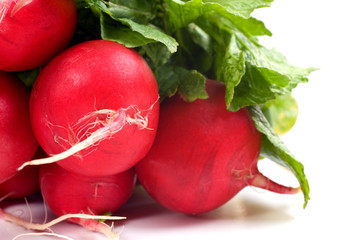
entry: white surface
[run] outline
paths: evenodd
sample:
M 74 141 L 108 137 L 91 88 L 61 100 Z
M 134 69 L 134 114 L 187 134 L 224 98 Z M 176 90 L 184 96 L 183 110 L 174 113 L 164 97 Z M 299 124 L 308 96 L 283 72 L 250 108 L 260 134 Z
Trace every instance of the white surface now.
M 359 31 L 360 17 L 358 13 L 360 5 L 357 0 L 275 0 L 272 7 L 256 11 L 256 17 L 264 21 L 273 34 L 271 38 L 260 39 L 264 45 L 273 46 L 286 55 L 293 64 L 306 67 L 313 66 L 321 69 L 311 74 L 309 83 L 301 85 L 293 92 L 298 101 L 300 110 L 298 120 L 294 128 L 283 139 L 290 150 L 304 165 L 311 189 L 308 207 L 303 211 L 301 194 L 293 196 L 284 196 L 250 188 L 243 190 L 237 197 L 221 208 L 202 216 L 192 217 L 167 211 L 155 203 L 140 191 L 135 194 L 132 201 L 120 213 L 129 219 L 116 224 L 116 230 L 123 231 L 121 239 L 130 240 L 223 239 L 312 239 L 334 237 L 331 239 L 360 239 L 359 224 L 356 219 L 360 213 L 359 177 L 360 166 L 358 153 L 360 132 L 359 125 L 359 96 L 360 42 Z M 104 240 L 103 236 L 88 232 L 72 224 L 62 223 L 53 227 L 53 231 L 72 237 L 77 240 Z M 260 166 L 261 170 L 275 180 L 285 184 L 289 182 L 297 184 L 293 178 L 277 166 L 265 161 Z M 27 231 L 0 220 L 0 239 L 5 240 L 11 239 L 16 235 Z M 42 222 L 44 210 L 41 203 L 32 203 L 33 221 Z M 29 213 L 20 203 L 6 209 L 12 212 L 22 208 L 25 216 Z M 28 237 L 20 239 L 55 239 L 45 237 L 39 238 Z

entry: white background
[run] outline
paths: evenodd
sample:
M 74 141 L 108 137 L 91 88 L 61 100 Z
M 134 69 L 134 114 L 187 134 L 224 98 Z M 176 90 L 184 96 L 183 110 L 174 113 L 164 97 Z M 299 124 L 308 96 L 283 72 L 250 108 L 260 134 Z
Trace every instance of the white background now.
M 271 38 L 261 38 L 261 43 L 269 47 L 274 47 L 284 54 L 292 64 L 304 67 L 316 67 L 320 69 L 311 74 L 309 83 L 300 85 L 292 92 L 299 104 L 299 116 L 296 125 L 283 139 L 290 150 L 304 165 L 311 189 L 310 200 L 306 209 L 302 208 L 302 195 L 288 196 L 279 195 L 248 187 L 226 205 L 208 214 L 192 217 L 170 212 L 157 205 L 142 192 L 137 190 L 132 200 L 121 213 L 129 219 L 117 224 L 116 231 L 122 231 L 121 239 L 130 240 L 154 239 L 158 240 L 187 239 L 307 239 L 328 239 L 360 239 L 358 218 L 360 213 L 359 175 L 360 167 L 358 151 L 360 131 L 359 126 L 359 105 L 360 35 L 360 5 L 357 0 L 275 0 L 271 7 L 257 10 L 253 15 L 263 21 L 273 34 Z M 100 240 L 106 239 L 99 234 L 90 233 L 75 225 L 62 223 L 52 228 L 55 232 L 70 236 L 78 240 Z M 289 173 L 269 162 L 264 161 L 259 164 L 262 172 L 280 183 L 296 185 L 296 180 Z M 27 231 L 0 220 L 0 239 L 5 240 L 11 239 L 16 235 Z M 34 221 L 43 221 L 43 207 L 40 203 L 30 205 Z M 23 216 L 28 216 L 28 210 L 21 204 L 7 208 L 15 214 L 20 208 L 24 210 Z M 41 238 L 28 237 L 20 239 L 54 239 L 45 237 Z

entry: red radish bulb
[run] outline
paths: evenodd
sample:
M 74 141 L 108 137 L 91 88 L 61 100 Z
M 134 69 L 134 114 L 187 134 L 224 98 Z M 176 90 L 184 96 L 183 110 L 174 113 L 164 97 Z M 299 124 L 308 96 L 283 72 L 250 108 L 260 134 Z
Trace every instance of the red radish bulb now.
M 0 150 L 0 184 L 12 177 L 18 172 L 17 168 L 21 166 L 24 162 L 29 161 L 34 155 L 38 148 L 38 144 L 31 128 L 29 114 L 29 105 L 30 91 L 14 75 L 0 71 Z
M 21 71 L 33 69 L 42 66 L 60 51 L 64 49 L 69 43 L 75 31 L 77 20 L 77 10 L 74 0 L 2 0 L 0 3 L 0 70 L 9 71 Z
M 69 171 L 90 176 L 102 176 L 115 174 L 131 168 L 146 155 L 154 140 L 157 128 L 159 107 L 157 82 L 151 70 L 144 59 L 135 51 L 115 42 L 103 40 L 93 40 L 76 45 L 68 49 L 53 59 L 40 73 L 36 81 L 31 95 L 30 106 L 30 113 L 33 130 L 40 144 L 47 154 L 63 159 L 57 163 Z
M 120 208 L 131 197 L 135 183 L 135 173 L 132 168 L 124 172 L 112 175 L 101 177 L 90 177 L 70 172 L 64 169 L 57 164 L 47 164 L 40 167 L 39 177 L 41 192 L 45 202 L 56 216 L 61 217 L 70 214 L 77 214 L 81 215 L 86 214 L 97 216 L 114 212 Z M 67 221 L 81 225 L 90 230 L 103 233 L 111 239 L 117 239 L 118 234 L 113 233 L 111 227 L 103 222 L 99 222 L 93 219 L 87 219 L 79 217 L 66 218 Z
M 24 169 L 17 173 L 17 174 L 6 181 L 0 184 L 0 199 L 2 200 L 13 199 L 17 199 L 26 197 L 39 191 L 40 190 L 39 183 L 39 166 L 31 166 Z
M 17 174 L 6 181 L 0 184 L 0 201 L 10 199 L 17 199 L 26 197 L 36 193 L 40 190 L 39 181 L 39 166 L 31 166 L 24 169 L 16 173 Z M 44 151 L 39 147 L 33 158 L 45 157 Z
M 237 112 L 231 112 L 226 109 L 224 98 L 225 90 L 224 85 L 209 79 L 206 86 L 209 98 L 205 100 L 197 100 L 193 102 L 186 102 L 177 95 L 163 102 L 161 106 L 157 136 L 151 149 L 145 158 L 137 164 L 136 169 L 138 178 L 148 193 L 162 205 L 172 210 L 188 214 L 195 214 L 207 212 L 222 205 L 233 197 L 243 188 L 250 185 L 281 193 L 294 193 L 299 190 L 276 184 L 264 176 L 258 171 L 257 164 L 261 147 L 261 135 L 256 128 L 246 108 L 241 109 Z
M 109 212 L 114 212 L 117 210 L 128 200 L 132 193 L 135 183 L 135 174 L 133 169 L 130 169 L 124 172 L 112 175 L 101 177 L 90 177 L 70 172 L 61 167 L 57 164 L 49 164 L 40 166 L 40 172 L 39 177 L 41 190 L 44 200 L 55 215 L 60 216 L 67 214 L 79 213 L 99 215 L 102 215 Z

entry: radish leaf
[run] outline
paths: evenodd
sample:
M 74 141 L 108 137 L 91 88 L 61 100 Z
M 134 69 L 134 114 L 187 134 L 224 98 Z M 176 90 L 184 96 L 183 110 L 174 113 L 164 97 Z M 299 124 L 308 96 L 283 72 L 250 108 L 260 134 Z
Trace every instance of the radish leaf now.
M 305 208 L 310 198 L 309 195 L 310 190 L 308 181 L 305 175 L 303 165 L 298 161 L 294 157 L 287 148 L 283 142 L 275 132 L 271 126 L 262 112 L 259 106 L 252 106 L 248 108 L 256 127 L 263 135 L 262 140 L 262 144 L 261 155 L 291 170 L 298 180 L 302 191 L 304 196 L 304 208 Z
M 283 95 L 279 96 L 274 100 L 269 101 L 264 104 L 261 109 L 267 119 L 277 134 L 282 135 L 289 131 L 294 125 L 296 121 L 298 113 L 298 106 L 296 100 L 290 95 Z

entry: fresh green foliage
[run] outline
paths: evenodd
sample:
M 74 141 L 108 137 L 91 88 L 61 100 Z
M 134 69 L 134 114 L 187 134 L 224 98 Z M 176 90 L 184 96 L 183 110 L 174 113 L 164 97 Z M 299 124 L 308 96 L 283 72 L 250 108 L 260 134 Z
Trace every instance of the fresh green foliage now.
M 263 134 L 262 143 L 261 155 L 266 158 L 270 159 L 292 171 L 297 178 L 300 184 L 301 189 L 304 195 L 304 209 L 308 203 L 309 197 L 309 185 L 304 172 L 304 168 L 302 164 L 296 160 L 294 156 L 290 152 L 282 141 L 275 132 L 267 120 L 264 116 L 259 106 L 252 106 L 248 107 L 256 126 L 259 131 Z
M 226 103 L 229 110 L 234 111 L 246 106 L 266 103 L 268 100 L 275 99 L 278 95 L 289 94 L 298 83 L 306 82 L 308 74 L 315 69 L 311 68 L 300 68 L 290 65 L 282 54 L 276 51 L 265 48 L 258 41 L 257 36 L 272 35 L 262 22 L 250 16 L 256 8 L 270 6 L 271 0 L 261 0 L 247 1 L 243 0 L 211 1 L 193 0 L 189 1 L 171 0 L 134 1 L 116 0 L 83 0 L 93 12 L 99 13 L 100 18 L 101 38 L 116 41 L 128 47 L 146 48 L 150 43 L 162 43 L 170 54 L 162 54 L 155 56 L 147 56 L 148 50 L 139 50 L 148 58 L 156 73 L 164 73 L 154 68 L 162 67 L 159 63 L 179 66 L 188 71 L 195 71 L 207 78 L 213 78 L 226 83 Z M 194 92 L 186 92 L 191 88 L 179 88 L 181 83 L 178 78 L 168 78 L 166 86 L 171 85 L 190 101 L 194 99 Z M 160 89 L 160 93 L 164 93 L 163 98 L 169 95 L 167 90 Z M 157 76 L 157 77 L 164 80 L 165 76 Z M 201 92 L 205 90 L 197 88 Z M 200 93 L 195 95 L 204 96 Z
M 263 147 L 263 155 L 291 169 L 299 180 L 307 203 L 309 190 L 307 181 L 301 165 L 295 159 L 284 146 L 272 128 L 281 133 L 288 131 L 292 126 L 296 119 L 291 93 L 298 84 L 308 82 L 308 76 L 315 68 L 302 68 L 291 65 L 282 54 L 274 49 L 269 49 L 261 45 L 258 36 L 271 36 L 271 32 L 266 28 L 263 22 L 251 16 L 252 12 L 258 8 L 269 7 L 273 0 L 147 0 L 77 0 L 79 9 L 85 17 L 87 12 L 98 18 L 99 26 L 88 20 L 79 20 L 79 29 L 90 29 L 98 26 L 99 38 L 115 41 L 137 50 L 147 61 L 153 70 L 158 82 L 160 99 L 164 99 L 178 93 L 187 101 L 208 98 L 205 88 L 205 79 L 210 78 L 223 82 L 226 87 L 225 100 L 228 111 L 236 111 L 244 107 L 249 107 L 252 111 L 257 128 L 264 134 Z M 287 118 L 280 119 L 279 111 Z
M 274 100 L 269 101 L 265 103 L 262 107 L 262 111 L 277 134 L 282 135 L 289 131 L 294 125 L 296 121 L 298 113 L 298 108 L 297 101 L 290 95 L 280 95 Z

